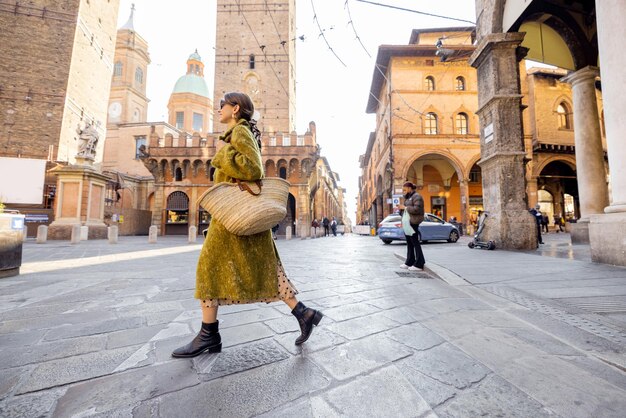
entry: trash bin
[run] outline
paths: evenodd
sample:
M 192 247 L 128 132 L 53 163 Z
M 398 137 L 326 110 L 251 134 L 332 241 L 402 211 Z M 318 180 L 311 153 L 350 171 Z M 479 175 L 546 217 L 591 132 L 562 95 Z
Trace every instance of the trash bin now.
M 19 270 L 22 262 L 22 251 L 25 215 L 5 211 L 0 214 L 0 278 L 14 276 L 19 274 Z

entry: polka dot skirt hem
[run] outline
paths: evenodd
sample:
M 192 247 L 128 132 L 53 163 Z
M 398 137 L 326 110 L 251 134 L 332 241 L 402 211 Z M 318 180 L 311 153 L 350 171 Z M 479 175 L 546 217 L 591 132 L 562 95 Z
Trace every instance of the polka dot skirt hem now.
M 259 303 L 261 302 L 268 303 L 289 299 L 298 294 L 298 291 L 288 278 L 282 265 L 279 261 L 277 267 L 278 292 L 276 296 L 272 298 L 264 298 L 256 300 L 243 300 L 221 299 L 209 299 L 201 300 L 202 307 L 214 307 L 224 305 L 240 304 Z

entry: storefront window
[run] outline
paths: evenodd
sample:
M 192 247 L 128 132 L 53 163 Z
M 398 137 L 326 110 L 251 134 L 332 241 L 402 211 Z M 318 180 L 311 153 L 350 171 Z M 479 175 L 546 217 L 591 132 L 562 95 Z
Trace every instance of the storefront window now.
M 167 210 L 167 217 L 166 222 L 169 224 L 186 224 L 188 221 L 188 211 L 181 211 Z
M 175 191 L 169 195 L 167 199 L 166 218 L 166 223 L 171 224 L 186 224 L 188 221 L 188 210 L 189 198 L 184 192 L 180 191 Z
M 209 224 L 211 220 L 211 216 L 208 212 L 201 209 L 199 212 L 199 224 Z

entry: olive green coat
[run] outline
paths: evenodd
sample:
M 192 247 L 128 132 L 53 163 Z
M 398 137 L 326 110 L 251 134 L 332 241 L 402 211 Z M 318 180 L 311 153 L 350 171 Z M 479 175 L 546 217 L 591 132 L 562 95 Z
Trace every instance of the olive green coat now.
M 201 251 L 197 268 L 195 298 L 203 300 L 210 299 L 229 299 L 235 301 L 251 301 L 267 298 L 277 297 L 278 291 L 277 268 L 278 256 L 270 230 L 249 236 L 238 236 L 228 232 L 221 223 L 213 219 L 210 224 L 205 242 Z M 227 143 L 221 148 L 212 160 L 212 164 L 216 169 L 214 173 L 214 183 L 229 182 L 234 178 L 249 181 L 257 180 L 264 177 L 263 166 L 258 143 L 253 137 L 247 122 L 243 119 L 219 138 Z

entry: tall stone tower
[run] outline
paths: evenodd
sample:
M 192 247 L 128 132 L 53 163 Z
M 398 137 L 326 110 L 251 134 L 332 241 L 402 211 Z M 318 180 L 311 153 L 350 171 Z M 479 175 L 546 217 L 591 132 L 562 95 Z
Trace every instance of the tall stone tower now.
M 146 97 L 147 71 L 150 61 L 147 42 L 134 30 L 134 4 L 128 20 L 117 32 L 117 36 L 113 72 L 108 110 L 108 124 L 119 124 L 145 122 L 147 118 L 148 98 Z
M 197 51 L 190 55 L 187 61 L 187 73 L 177 80 L 168 103 L 168 119 L 169 123 L 177 128 L 190 133 L 196 132 L 204 134 L 210 130 L 212 126 L 212 120 L 213 110 L 208 88 L 204 76 L 204 65 L 200 56 Z
M 290 133 L 295 130 L 295 108 L 296 104 L 295 85 L 295 19 L 295 0 L 273 0 L 269 2 L 260 2 L 256 0 L 217 0 L 216 47 L 214 95 L 216 107 L 225 92 L 240 91 L 247 93 L 253 100 L 256 108 L 260 114 L 258 125 L 261 131 Z M 225 127 L 216 124 L 214 131 L 222 131 Z M 219 121 L 216 109 L 214 120 Z

